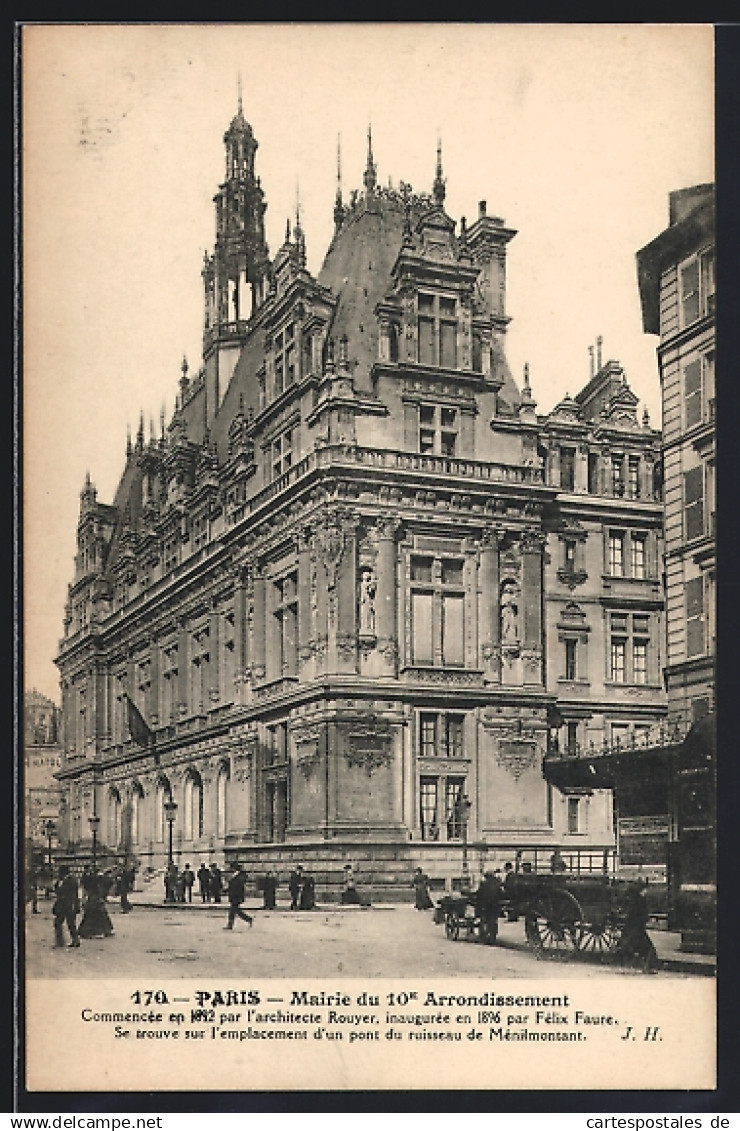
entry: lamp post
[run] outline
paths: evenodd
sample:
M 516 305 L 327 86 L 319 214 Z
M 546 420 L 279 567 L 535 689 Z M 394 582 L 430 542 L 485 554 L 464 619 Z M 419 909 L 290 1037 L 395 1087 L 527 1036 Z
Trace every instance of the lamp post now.
M 93 871 L 96 871 L 97 863 L 97 838 L 100 821 L 100 817 L 97 815 L 93 815 L 89 819 L 92 835 L 92 863 Z
M 165 816 L 168 823 L 168 865 L 172 865 L 173 861 L 173 827 L 178 806 L 176 802 L 170 797 L 163 805 Z
M 467 837 L 469 813 L 472 807 L 471 803 L 467 795 L 463 794 L 457 800 L 458 814 L 461 827 L 462 843 L 462 860 L 463 884 L 466 889 L 469 887 L 470 878 L 468 858 L 468 835 Z
M 44 823 L 44 831 L 47 837 L 48 857 L 48 866 L 50 877 L 52 876 L 53 861 L 52 860 L 52 838 L 55 831 L 55 822 L 51 819 L 47 819 Z

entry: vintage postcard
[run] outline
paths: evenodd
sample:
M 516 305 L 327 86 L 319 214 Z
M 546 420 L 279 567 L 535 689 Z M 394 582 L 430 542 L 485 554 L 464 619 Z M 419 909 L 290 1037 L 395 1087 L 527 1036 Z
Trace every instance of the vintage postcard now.
M 28 1093 L 335 1089 L 713 1089 L 716 1083 L 716 959 L 713 30 L 709 25 L 281 24 L 58 24 L 21 26 L 24 514 L 25 1083 Z

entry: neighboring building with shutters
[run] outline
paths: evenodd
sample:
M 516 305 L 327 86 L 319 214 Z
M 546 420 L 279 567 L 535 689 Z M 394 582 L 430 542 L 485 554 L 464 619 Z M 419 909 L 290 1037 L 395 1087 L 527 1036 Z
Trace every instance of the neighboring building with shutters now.
M 715 569 L 715 209 L 713 185 L 701 185 L 670 193 L 669 227 L 638 253 L 638 274 L 645 332 L 659 335 L 658 360 L 662 392 L 665 513 L 665 565 L 667 645 L 666 668 L 669 720 L 685 728 L 714 710 L 715 682 Z
M 463 843 L 476 872 L 485 860 L 510 860 L 519 845 L 601 853 L 615 843 L 611 792 L 582 784 L 560 790 L 543 779 L 542 762 L 549 742 L 574 755 L 623 737 L 629 746 L 665 714 L 662 643 L 660 442 L 616 362 L 596 360 L 585 389 L 539 416 L 526 371 L 520 388 L 506 363 L 506 254 L 515 233 L 480 202 L 474 224 L 447 215 L 440 151 L 430 194 L 379 186 L 370 138 L 362 191 L 335 198 L 333 238 L 317 277 L 309 273 L 299 215 L 273 258 L 265 245 L 263 192 L 254 165 L 257 141 L 240 108 L 225 134 L 226 177 L 216 196 L 216 243 L 204 263 L 203 359 L 196 373 L 183 366 L 174 417 L 145 442 L 143 423 L 127 450 L 124 472 L 111 505 L 100 503 L 89 479 L 81 492 L 77 558 L 58 661 L 63 695 L 68 840 L 77 846 L 89 839 L 89 817 L 99 816 L 101 844 L 160 865 L 168 850 L 164 802 L 177 801 L 173 843 L 178 860 L 241 859 L 252 873 L 270 865 L 283 874 L 298 857 L 316 873 L 320 892 L 340 889 L 343 864 L 352 861 L 358 884 L 409 897 L 411 868 L 419 863 L 435 878 L 459 877 Z M 137 743 L 129 700 L 143 719 Z
M 716 618 L 715 605 L 716 545 L 715 505 L 715 186 L 706 183 L 669 194 L 669 226 L 637 254 L 638 274 L 645 332 L 659 335 L 658 356 L 663 408 L 663 457 L 665 492 L 666 683 L 669 723 L 683 742 L 666 748 L 671 816 L 669 855 L 670 905 L 675 926 L 681 929 L 685 948 L 711 950 L 715 944 L 716 900 L 716 756 L 715 709 Z

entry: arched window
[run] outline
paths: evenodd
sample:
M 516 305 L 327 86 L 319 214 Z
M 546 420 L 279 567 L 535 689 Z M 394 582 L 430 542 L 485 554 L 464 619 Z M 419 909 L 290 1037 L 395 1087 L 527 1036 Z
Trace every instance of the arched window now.
M 228 829 L 228 810 L 227 806 L 228 796 L 228 785 L 230 778 L 230 768 L 228 762 L 223 762 L 219 769 L 217 779 L 217 825 L 216 832 L 218 837 L 224 837 Z
M 111 787 L 108 797 L 108 826 L 106 839 L 109 846 L 115 848 L 121 843 L 122 837 L 122 809 L 120 793 L 116 787 Z
M 164 775 L 158 780 L 155 801 L 154 824 L 154 830 L 155 840 L 161 844 L 165 841 L 167 834 L 167 823 L 164 808 L 164 803 L 171 798 L 172 794 L 171 786 L 169 781 Z
M 144 790 L 139 782 L 135 782 L 132 787 L 131 794 L 130 831 L 131 845 L 138 844 L 141 837 L 142 827 L 142 805 L 144 798 Z
M 203 834 L 203 791 L 202 780 L 198 771 L 190 769 L 185 780 L 184 795 L 184 811 L 183 816 L 184 826 L 183 835 L 186 840 L 192 840 L 200 838 Z

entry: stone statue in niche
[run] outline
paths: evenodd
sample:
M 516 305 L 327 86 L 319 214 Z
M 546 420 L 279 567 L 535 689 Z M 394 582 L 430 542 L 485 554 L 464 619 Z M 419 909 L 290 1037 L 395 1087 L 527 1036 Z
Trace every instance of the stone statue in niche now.
M 518 588 L 512 580 L 504 581 L 501 592 L 501 641 L 503 645 L 519 643 L 519 601 Z
M 377 587 L 377 583 L 373 570 L 368 567 L 362 570 L 360 578 L 359 619 L 360 634 L 367 635 L 374 635 L 376 630 L 375 600 Z

